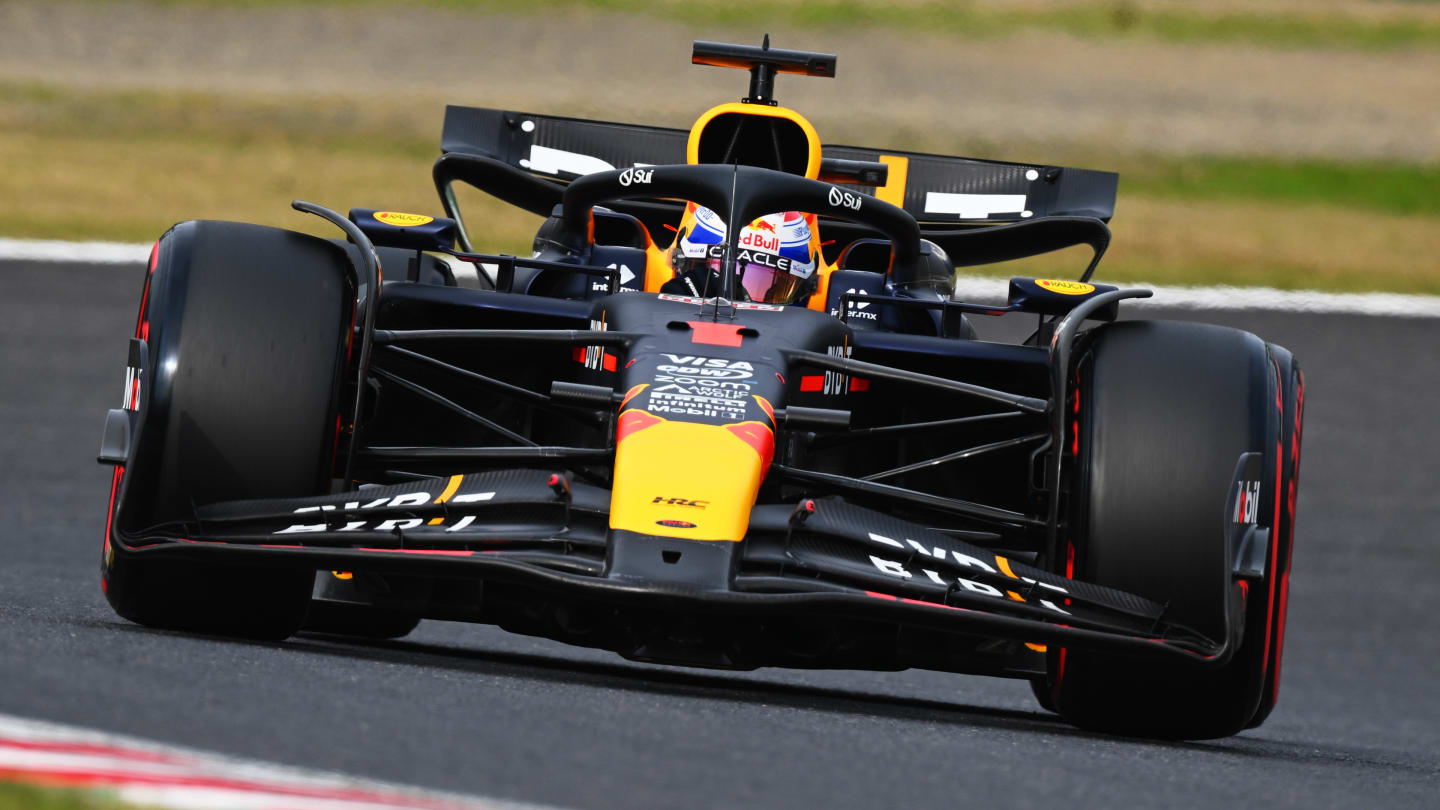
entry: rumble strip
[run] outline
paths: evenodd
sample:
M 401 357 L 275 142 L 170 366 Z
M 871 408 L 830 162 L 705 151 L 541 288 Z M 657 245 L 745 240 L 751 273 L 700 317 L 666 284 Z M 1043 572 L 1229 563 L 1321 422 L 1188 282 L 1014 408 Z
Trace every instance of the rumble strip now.
M 58 787 L 88 789 L 125 801 L 150 807 L 228 810 L 545 810 L 541 806 L 441 794 L 330 773 L 303 770 L 169 746 L 87 729 L 0 715 L 0 781 L 13 781 Z

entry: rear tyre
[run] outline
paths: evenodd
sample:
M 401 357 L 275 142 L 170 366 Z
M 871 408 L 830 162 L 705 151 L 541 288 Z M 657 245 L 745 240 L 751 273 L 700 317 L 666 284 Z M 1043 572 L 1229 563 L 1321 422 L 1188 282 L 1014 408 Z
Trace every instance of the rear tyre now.
M 1245 728 L 1257 714 L 1269 672 L 1269 650 L 1277 643 L 1272 620 L 1284 595 L 1274 587 L 1277 553 L 1269 551 L 1264 580 L 1236 585 L 1226 534 L 1226 510 L 1239 458 L 1245 453 L 1262 452 L 1259 525 L 1275 527 L 1280 423 L 1276 366 L 1269 347 L 1248 332 L 1200 324 L 1139 321 L 1100 328 L 1079 375 L 1078 457 L 1072 529 L 1066 550 L 1074 577 L 1146 596 L 1167 606 L 1164 620 L 1190 627 L 1217 641 L 1226 638 L 1227 615 L 1244 624 L 1242 643 L 1226 663 L 1215 668 L 1155 658 L 1133 658 L 1058 648 L 1051 653 L 1048 680 L 1055 708 L 1067 719 L 1082 727 L 1113 733 L 1164 738 L 1201 739 L 1228 736 Z
M 146 626 L 267 639 L 287 638 L 302 625 L 315 579 L 313 570 L 236 566 L 156 558 L 154 552 L 130 551 L 111 537 L 141 536 L 145 527 L 191 520 L 195 506 L 222 500 L 304 496 L 328 492 L 337 430 L 339 375 L 344 362 L 353 300 L 344 251 L 327 241 L 277 229 L 226 222 L 184 222 L 171 230 L 156 244 L 136 334 L 147 341 L 149 379 L 144 381 L 142 420 L 128 464 L 115 478 L 101 581 L 108 600 L 119 615 Z

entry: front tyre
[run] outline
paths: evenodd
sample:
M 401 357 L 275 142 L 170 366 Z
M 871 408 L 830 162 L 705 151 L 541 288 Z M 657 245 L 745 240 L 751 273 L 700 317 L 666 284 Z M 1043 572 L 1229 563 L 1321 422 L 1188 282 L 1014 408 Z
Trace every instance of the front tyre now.
M 1285 349 L 1271 345 L 1270 349 L 1281 384 L 1281 406 L 1283 410 L 1280 453 L 1281 476 L 1279 493 L 1280 499 L 1275 548 L 1276 556 L 1273 586 L 1276 590 L 1272 603 L 1268 652 L 1269 659 L 1259 707 L 1246 728 L 1252 728 L 1260 726 L 1274 709 L 1279 697 L 1281 663 L 1287 615 L 1289 583 L 1299 482 L 1304 403 L 1304 375 L 1297 360 Z
M 1229 736 L 1259 721 L 1267 689 L 1273 694 L 1285 593 L 1279 576 L 1288 570 L 1288 539 L 1282 556 L 1278 548 L 1281 493 L 1289 488 L 1282 459 L 1290 355 L 1242 331 L 1202 324 L 1135 321 L 1100 327 L 1081 363 L 1078 377 L 1077 456 L 1070 532 L 1063 548 L 1069 576 L 1139 594 L 1166 605 L 1165 619 L 1222 641 L 1235 622 L 1243 625 L 1239 646 L 1224 664 L 1209 667 L 1185 662 L 1060 649 L 1051 652 L 1047 680 L 1055 708 L 1078 726 L 1112 733 L 1167 738 L 1200 739 Z M 1228 535 L 1236 516 L 1226 513 L 1236 487 L 1237 464 L 1243 454 L 1257 454 L 1259 503 L 1245 514 L 1260 529 L 1270 529 L 1263 576 L 1237 580 Z M 1280 376 L 1277 355 L 1284 353 L 1287 376 Z
M 336 439 L 340 372 L 345 361 L 354 297 L 344 250 L 326 241 L 278 229 L 236 223 L 199 221 L 178 224 L 158 241 L 146 282 L 136 336 L 146 341 L 148 378 L 141 382 L 141 420 L 127 464 L 114 475 L 101 585 L 118 615 L 146 626 L 277 640 L 295 633 L 304 619 L 315 576 L 310 569 L 277 569 L 158 558 L 155 551 L 132 550 L 124 538 L 143 545 L 146 527 L 187 524 L 198 505 L 224 500 L 305 496 L 328 492 Z

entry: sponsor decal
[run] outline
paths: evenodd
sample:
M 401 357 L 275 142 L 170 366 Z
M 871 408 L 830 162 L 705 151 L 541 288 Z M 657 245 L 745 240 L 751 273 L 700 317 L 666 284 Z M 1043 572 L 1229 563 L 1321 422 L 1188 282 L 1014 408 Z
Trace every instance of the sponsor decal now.
M 771 252 L 778 252 L 780 247 L 779 237 L 773 234 L 773 226 L 769 226 L 769 223 L 763 223 L 770 227 L 772 235 L 768 236 L 755 230 L 745 230 L 738 241 L 741 247 L 750 247 Z
M 1067 295 L 1084 295 L 1094 292 L 1096 288 L 1092 284 L 1074 281 L 1050 279 L 1036 279 L 1034 283 L 1046 291 Z
M 868 538 L 874 543 L 908 553 L 904 563 L 868 554 L 869 559 L 876 569 L 890 576 L 906 580 L 915 579 L 915 574 L 906 566 L 925 557 L 978 570 L 992 575 L 1001 574 L 1017 581 L 1063 594 L 1069 593 L 1063 587 L 1022 576 L 1015 576 L 1005 558 L 994 557 L 995 565 L 973 556 L 939 546 L 929 547 L 907 537 L 903 542 L 870 531 Z M 969 592 L 1001 599 L 1023 602 L 1030 602 L 1014 591 L 1004 591 L 992 585 L 958 576 L 951 581 L 933 569 L 921 568 L 920 573 L 933 584 L 949 587 L 957 586 Z M 1072 615 L 1048 599 L 1035 600 L 1043 607 L 1063 615 Z
M 367 502 L 351 501 L 342 505 L 328 504 L 300 507 L 293 510 L 294 514 L 320 514 L 342 510 L 348 512 L 387 508 L 417 507 L 445 503 L 461 505 L 489 501 L 497 494 L 494 490 L 474 493 L 442 493 L 437 497 L 428 492 L 405 493 L 391 497 L 381 497 Z M 377 521 L 361 520 L 351 520 L 338 527 L 332 523 L 294 524 L 272 533 L 277 534 L 309 533 L 333 531 L 338 532 L 410 530 L 428 522 L 421 518 L 403 518 Z M 474 516 L 466 515 L 445 530 L 452 531 L 462 529 L 474 521 Z M 445 525 L 442 519 L 431 519 L 428 525 Z
M 721 418 L 732 421 L 742 421 L 745 417 L 745 404 L 743 400 L 736 401 L 704 397 L 694 397 L 653 391 L 645 408 L 651 412 L 687 416 L 696 416 Z
M 604 364 L 604 346 L 587 346 L 583 348 L 583 355 L 579 358 L 585 367 L 592 370 L 600 370 Z M 606 331 L 607 327 L 605 321 L 592 319 L 590 323 L 591 331 Z M 577 355 L 582 350 L 577 348 Z M 613 371 L 613 367 L 605 369 Z
M 697 508 L 703 510 L 708 506 L 709 501 L 659 496 L 655 496 L 652 501 L 652 504 L 659 504 L 692 508 Z
M 847 306 L 847 317 L 874 321 L 878 320 L 878 313 L 874 311 L 865 311 L 871 306 L 870 302 L 850 300 Z M 868 296 L 868 290 L 851 288 L 844 292 L 848 295 Z M 840 309 L 834 309 L 829 313 L 835 317 L 840 317 Z
M 831 186 L 828 197 L 829 204 L 833 207 L 842 207 L 857 211 L 860 210 L 862 197 L 860 195 L 845 191 L 835 186 Z
M 687 385 L 668 383 L 654 387 L 651 393 L 664 393 L 674 395 L 681 395 L 704 400 L 743 400 L 749 397 L 748 384 L 742 383 L 715 383 L 711 380 L 709 385 L 702 383 Z
M 926 192 L 924 212 L 932 214 L 949 214 L 956 215 L 961 219 L 985 219 L 994 214 L 1019 212 L 1024 219 L 1031 213 L 1026 209 L 1027 199 L 1026 194 L 984 194 L 933 192 Z
M 758 249 L 750 249 L 742 247 L 736 250 L 735 258 L 737 263 L 757 264 L 784 272 L 791 272 L 792 266 L 792 260 L 786 257 L 764 252 Z M 717 244 L 707 247 L 707 257 L 713 259 L 723 259 L 725 254 L 725 245 Z
M 522 168 L 526 168 L 532 171 L 555 175 L 570 175 L 577 176 L 615 169 L 613 165 L 601 159 L 588 155 L 532 144 L 528 158 L 520 158 L 518 162 Z
M 723 220 L 712 210 L 703 206 L 696 206 L 695 211 L 695 217 L 698 223 L 717 233 L 724 233 L 726 226 Z
M 845 313 L 846 319 L 880 320 L 880 314 L 866 311 L 870 305 L 870 301 L 848 301 Z M 871 292 L 867 290 L 856 290 L 853 286 L 849 290 L 845 290 L 846 295 L 867 295 Z M 832 310 L 828 313 L 835 317 L 840 317 L 840 310 Z
M 691 529 L 698 528 L 698 524 L 687 521 L 666 519 L 654 521 L 656 525 L 672 528 Z
M 703 243 L 686 239 L 682 239 L 681 248 L 683 255 L 688 258 L 700 258 L 706 255 L 707 246 L 714 243 Z
M 627 188 L 633 184 L 648 184 L 652 182 L 653 176 L 653 169 L 648 169 L 632 167 L 622 171 L 618 178 L 620 185 Z
M 696 416 L 723 417 L 735 421 L 744 421 L 746 414 L 746 401 L 750 395 L 750 383 L 662 376 L 657 376 L 656 386 L 652 388 L 646 409 L 652 412 Z M 687 382 L 668 382 L 679 379 Z
M 331 532 L 341 533 L 369 531 L 380 532 L 410 531 L 424 526 L 431 527 L 442 527 L 445 533 L 460 531 L 470 526 L 477 518 L 473 515 L 466 515 L 453 520 L 441 517 L 428 519 L 420 518 L 394 518 L 375 521 L 359 520 L 348 521 L 343 524 L 295 524 L 272 533 L 285 534 Z
M 825 395 L 844 395 L 848 389 L 848 376 L 840 372 L 828 370 L 824 372 L 821 393 Z M 826 349 L 826 354 L 835 357 L 849 358 L 853 351 L 853 347 L 845 346 L 831 346 Z
M 408 531 L 423 527 L 443 527 L 443 531 L 447 533 L 461 531 L 475 523 L 476 515 L 465 515 L 454 519 L 439 517 L 429 519 L 419 518 L 395 518 L 380 520 L 357 520 L 347 521 L 343 525 L 322 523 L 316 524 L 294 524 L 271 534 L 286 534 L 332 532 L 341 533 L 369 531 L 383 532 Z
M 625 264 L 610 263 L 606 265 L 606 269 L 619 270 L 619 287 L 618 292 L 632 292 L 639 291 L 628 285 L 638 276 Z M 608 291 L 609 287 L 608 282 L 604 280 L 594 280 L 592 284 L 591 291 Z
M 1254 524 L 1258 523 L 1259 506 L 1261 494 L 1261 481 L 1242 481 L 1236 481 L 1237 492 L 1236 510 L 1232 520 L 1239 524 Z
M 658 300 L 698 305 L 715 304 L 723 299 L 715 297 L 705 298 L 662 293 L 657 295 Z M 726 304 L 740 310 L 775 312 L 784 311 L 785 307 L 781 305 L 768 304 L 752 302 L 733 302 L 725 301 Z
M 707 378 L 684 376 L 678 376 L 662 373 L 655 376 L 656 390 L 662 387 L 661 383 L 668 385 L 672 384 L 692 387 L 697 386 L 707 389 L 707 393 L 712 396 L 730 398 L 724 391 L 737 391 L 747 395 L 753 382 L 746 380 L 718 380 Z
M 429 216 L 387 211 L 381 211 L 373 214 L 374 219 L 384 224 L 401 227 L 413 227 L 427 224 L 434 221 L 433 217 Z
M 753 377 L 753 366 L 748 362 L 741 360 L 731 360 L 700 356 L 667 354 L 662 355 L 670 360 L 670 364 L 659 365 L 658 370 L 666 373 L 713 379 L 745 379 Z
M 122 410 L 139 411 L 140 393 L 140 382 L 143 370 L 134 366 L 127 366 L 126 371 L 125 389 L 123 395 Z

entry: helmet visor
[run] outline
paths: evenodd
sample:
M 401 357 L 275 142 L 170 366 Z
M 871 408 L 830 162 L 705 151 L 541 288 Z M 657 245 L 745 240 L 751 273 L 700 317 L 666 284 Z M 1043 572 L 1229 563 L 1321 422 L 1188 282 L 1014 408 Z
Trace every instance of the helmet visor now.
M 743 292 L 748 300 L 761 303 L 790 304 L 804 280 L 785 271 L 754 262 L 738 261 L 736 265 L 737 293 Z M 677 273 L 690 278 L 698 295 L 713 295 L 721 273 L 722 261 L 718 258 L 690 258 L 676 262 Z
M 751 301 L 764 303 L 785 304 L 791 303 L 802 279 L 787 272 L 756 263 L 739 262 L 736 271 L 741 285 Z

